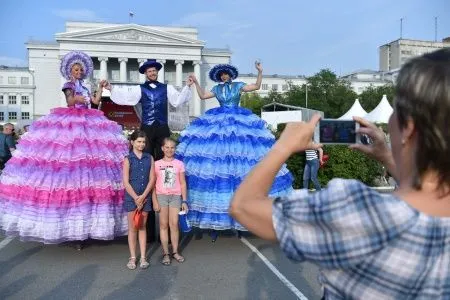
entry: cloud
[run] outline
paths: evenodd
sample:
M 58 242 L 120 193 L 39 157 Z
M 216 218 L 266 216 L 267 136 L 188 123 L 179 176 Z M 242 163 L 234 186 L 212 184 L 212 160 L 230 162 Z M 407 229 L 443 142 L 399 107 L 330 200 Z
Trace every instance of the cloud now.
M 72 10 L 68 9 L 62 9 L 60 10 L 54 10 L 51 12 L 55 15 L 64 19 L 74 20 L 81 21 L 103 21 L 103 19 L 97 15 L 94 11 L 87 9 L 76 9 Z
M 14 66 L 22 67 L 27 66 L 27 62 L 23 59 L 12 57 L 0 56 L 0 65 L 10 66 Z

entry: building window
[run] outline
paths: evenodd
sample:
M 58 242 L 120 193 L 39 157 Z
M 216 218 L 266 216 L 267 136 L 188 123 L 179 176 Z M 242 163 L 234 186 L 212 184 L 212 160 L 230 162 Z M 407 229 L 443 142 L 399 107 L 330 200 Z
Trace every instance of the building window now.
M 10 121 L 17 120 L 17 112 L 8 112 L 8 117 Z
M 4 104 L 4 96 L 2 95 L 0 95 L 0 104 Z
M 3 76 L 0 76 L 0 84 L 3 84 Z
M 22 120 L 26 120 L 30 119 L 30 113 L 28 112 L 22 112 L 21 115 Z
M 129 83 L 130 82 L 139 82 L 139 75 L 138 71 L 131 71 L 130 69 L 128 76 Z
M 8 103 L 12 105 L 17 104 L 16 97 L 16 95 L 9 95 L 8 99 Z
M 8 77 L 8 84 L 16 84 L 16 77 Z
M 0 112 L 0 121 L 4 121 L 4 112 Z
M 120 71 L 118 70 L 112 70 L 111 73 L 111 77 L 112 81 L 120 81 Z
M 268 90 L 268 84 L 262 84 L 262 90 Z
M 285 84 L 283 85 L 282 86 L 282 91 L 287 91 L 289 88 L 290 87 L 286 84 Z
M 27 77 L 21 77 L 21 84 L 24 85 L 28 85 L 29 83 L 29 78 Z
M 30 104 L 29 101 L 29 96 L 25 95 L 22 95 L 21 98 L 21 104 Z
M 100 70 L 94 70 L 93 73 L 93 79 L 95 80 L 99 80 L 100 78 Z
M 278 84 L 272 84 L 272 89 L 273 91 L 277 91 L 278 89 Z

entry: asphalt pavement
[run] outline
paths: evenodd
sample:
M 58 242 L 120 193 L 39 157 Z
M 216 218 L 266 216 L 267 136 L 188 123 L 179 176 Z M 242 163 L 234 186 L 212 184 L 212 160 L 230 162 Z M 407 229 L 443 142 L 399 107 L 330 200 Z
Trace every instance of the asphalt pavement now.
M 125 266 L 129 256 L 126 238 L 119 238 L 114 241 L 90 241 L 82 251 L 76 251 L 71 245 L 45 245 L 38 243 L 21 241 L 0 236 L 0 299 L 164 299 L 320 299 L 321 291 L 317 280 L 318 268 L 308 263 L 295 263 L 286 258 L 277 245 L 262 240 L 247 234 L 242 240 L 231 234 L 223 235 L 213 244 L 206 232 L 201 239 L 192 234 L 185 235 L 182 240 L 182 253 L 187 260 L 181 264 L 173 260 L 171 266 L 164 266 L 160 263 L 162 250 L 157 242 L 148 244 L 149 269 L 128 270 Z

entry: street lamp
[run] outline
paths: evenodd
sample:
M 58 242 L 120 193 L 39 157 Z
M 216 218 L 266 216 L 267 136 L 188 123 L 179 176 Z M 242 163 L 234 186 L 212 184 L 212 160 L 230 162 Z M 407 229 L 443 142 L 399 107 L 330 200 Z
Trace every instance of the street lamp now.
M 305 86 L 306 93 L 305 94 L 305 105 L 307 109 L 308 107 L 308 83 L 306 83 Z

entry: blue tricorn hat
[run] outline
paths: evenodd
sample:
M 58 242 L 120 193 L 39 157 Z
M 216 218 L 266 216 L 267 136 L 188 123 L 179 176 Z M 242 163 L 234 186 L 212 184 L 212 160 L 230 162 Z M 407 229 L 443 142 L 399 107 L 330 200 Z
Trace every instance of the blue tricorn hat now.
M 221 64 L 214 66 L 209 72 L 209 78 L 213 81 L 217 82 L 221 82 L 222 81 L 220 77 L 221 73 L 227 73 L 232 81 L 238 77 L 238 72 L 237 68 L 231 65 L 227 64 Z
M 158 71 L 162 68 L 162 64 L 158 62 L 154 59 L 148 59 L 147 61 L 142 64 L 143 65 L 139 67 L 139 72 L 142 74 L 144 74 L 147 69 L 151 67 L 153 67 L 157 69 Z

